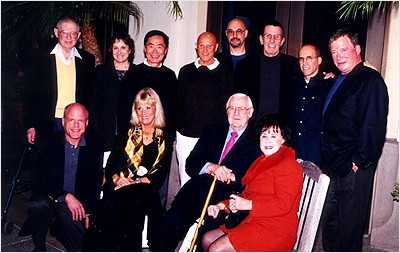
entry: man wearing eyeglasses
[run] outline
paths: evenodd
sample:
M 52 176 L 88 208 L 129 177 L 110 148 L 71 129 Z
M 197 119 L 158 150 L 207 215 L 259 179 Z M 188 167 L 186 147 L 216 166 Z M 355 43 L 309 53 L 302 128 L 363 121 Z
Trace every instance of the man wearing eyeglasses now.
M 216 57 L 222 64 L 227 66 L 231 72 L 234 72 L 237 63 L 241 60 L 245 58 L 248 54 L 246 50 L 246 39 L 248 35 L 248 31 L 245 24 L 243 20 L 238 18 L 236 18 L 231 20 L 228 24 L 225 32 L 229 45 L 229 47 L 225 49 L 221 52 L 216 55 Z
M 59 20 L 56 26 L 53 30 L 54 34 L 57 39 L 57 43 L 51 51 L 38 52 L 33 59 L 35 63 L 27 76 L 28 83 L 25 87 L 24 102 L 24 122 L 28 143 L 34 144 L 41 141 L 51 134 L 62 130 L 61 119 L 63 115 L 63 110 L 66 105 L 75 102 L 79 102 L 88 107 L 89 97 L 91 92 L 93 73 L 95 65 L 94 56 L 86 51 L 76 48 L 76 44 L 81 35 L 80 28 L 77 22 L 69 17 L 64 17 Z
M 291 138 L 296 154 L 296 158 L 311 161 L 320 166 L 321 160 L 321 131 L 322 111 L 325 101 L 326 96 L 329 91 L 334 79 L 330 78 L 326 80 L 325 73 L 319 68 L 323 60 L 320 54 L 320 50 L 314 45 L 307 44 L 300 48 L 298 62 L 300 68 L 303 73 L 304 77 L 295 82 L 289 92 L 289 102 L 281 112 L 286 120 L 291 131 Z
M 297 58 L 292 56 L 281 53 L 280 50 L 285 41 L 285 36 L 283 27 L 278 21 L 274 20 L 266 22 L 263 26 L 261 34 L 259 37 L 260 43 L 263 47 L 261 53 L 247 58 L 241 61 L 237 64 L 234 78 L 235 82 L 235 91 L 244 93 L 249 95 L 254 102 L 255 111 L 256 115 L 255 120 L 260 119 L 263 115 L 273 113 L 279 113 L 282 106 L 287 103 L 287 95 L 294 80 L 300 78 L 302 74 L 298 66 L 298 62 Z
M 166 214 L 164 227 L 161 242 L 161 251 L 173 252 L 177 246 L 178 242 L 182 240 L 189 228 L 200 216 L 209 190 L 214 176 L 218 179 L 211 199 L 210 204 L 217 203 L 221 200 L 228 198 L 231 192 L 241 192 L 241 180 L 247 170 L 253 161 L 261 154 L 257 142 L 257 138 L 252 127 L 248 127 L 248 123 L 254 112 L 251 99 L 245 94 L 238 93 L 231 96 L 226 104 L 226 113 L 229 124 L 215 124 L 205 127 L 198 141 L 186 161 L 186 171 L 191 178 L 179 191 Z M 212 229 L 218 226 L 212 218 L 205 223 L 205 227 L 202 231 Z M 201 242 L 201 237 L 199 237 L 197 242 Z
M 88 112 L 82 104 L 74 103 L 65 107 L 62 123 L 64 130 L 47 139 L 38 152 L 37 161 L 32 172 L 32 195 L 28 203 L 27 213 L 33 242 L 35 246 L 34 251 L 46 251 L 46 237 L 48 228 L 52 222 L 50 234 L 56 237 L 68 251 L 82 251 L 82 246 L 85 230 L 88 229 L 90 216 L 93 212 L 97 201 L 99 200 L 102 183 L 102 162 L 103 152 L 96 140 L 85 134 L 88 124 Z

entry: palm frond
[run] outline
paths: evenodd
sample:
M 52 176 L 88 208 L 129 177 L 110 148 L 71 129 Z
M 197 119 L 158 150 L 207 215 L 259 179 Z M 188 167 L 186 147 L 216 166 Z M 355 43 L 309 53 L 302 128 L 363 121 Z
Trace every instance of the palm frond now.
M 121 1 L 115 2 L 111 1 L 99 6 L 99 15 L 100 19 L 111 20 L 119 24 L 125 25 L 127 26 L 129 22 L 129 16 L 132 16 L 135 20 L 136 32 L 139 32 L 141 25 L 143 21 L 143 14 L 139 6 L 135 3 L 126 1 L 122 2 Z
M 343 1 L 339 4 L 337 12 L 335 13 L 340 14 L 339 19 L 345 21 L 355 21 L 358 17 L 365 18 L 369 19 L 375 11 L 380 10 L 383 14 L 387 9 L 394 8 L 398 8 L 399 2 L 397 1 Z
M 176 22 L 177 19 L 182 19 L 183 17 L 183 13 L 178 1 L 173 1 L 171 2 L 170 3 L 170 7 L 168 11 L 169 14 L 174 16 Z M 172 2 L 172 7 L 171 5 Z

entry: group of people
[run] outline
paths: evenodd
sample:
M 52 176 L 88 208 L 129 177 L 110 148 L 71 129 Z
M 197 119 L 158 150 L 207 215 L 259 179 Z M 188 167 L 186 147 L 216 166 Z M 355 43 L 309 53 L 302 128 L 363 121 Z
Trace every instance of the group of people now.
M 150 251 L 175 251 L 190 227 L 201 214 L 213 179 L 217 179 L 197 245 L 198 249 L 205 251 L 290 251 L 296 241 L 298 222 L 297 213 L 302 192 L 302 170 L 296 159 L 310 160 L 321 167 L 331 180 L 321 222 L 324 249 L 328 251 L 362 251 L 363 232 L 367 219 L 374 172 L 384 144 L 388 109 L 387 87 L 379 73 L 363 64 L 358 36 L 347 30 L 338 30 L 329 40 L 329 48 L 339 73 L 326 75 L 319 69 L 322 59 L 318 48 L 310 44 L 302 46 L 297 58 L 279 52 L 286 39 L 283 26 L 276 20 L 265 23 L 259 36 L 262 52 L 250 52 L 246 47 L 246 39 L 249 32 L 241 19 L 232 19 L 224 31 L 230 47 L 217 54 L 219 45 L 214 34 L 205 31 L 198 36 L 196 44 L 197 59 L 181 68 L 177 78 L 174 72 L 163 64 L 168 51 L 169 37 L 162 31 L 152 30 L 145 35 L 143 47 L 145 62 L 134 65 L 135 43 L 127 34 L 113 36 L 109 49 L 110 61 L 95 67 L 93 55 L 75 47 L 81 34 L 79 24 L 69 16 L 60 20 L 53 30 L 58 42 L 51 51 L 39 53 L 24 98 L 24 120 L 28 142 L 36 146 L 38 154 L 32 174 L 32 196 L 28 204 L 28 218 L 20 232 L 21 236 L 32 235 L 36 251 L 46 251 L 46 236 L 48 229 L 70 251 L 141 251 L 144 220 L 148 215 L 148 240 Z M 181 187 L 168 210 L 166 206 L 168 179 L 175 141 Z M 245 211 L 247 216 L 233 227 L 226 225 L 225 217 Z

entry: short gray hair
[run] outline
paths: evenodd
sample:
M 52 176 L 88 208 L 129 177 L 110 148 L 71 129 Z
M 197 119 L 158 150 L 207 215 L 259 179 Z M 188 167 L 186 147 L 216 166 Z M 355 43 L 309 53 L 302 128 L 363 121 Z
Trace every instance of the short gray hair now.
M 252 108 L 253 108 L 253 104 L 251 98 L 247 95 L 243 93 L 236 93 L 232 95 L 231 95 L 226 104 L 226 108 L 228 107 L 230 102 L 232 98 L 237 97 L 243 97 L 247 98 L 249 107 Z

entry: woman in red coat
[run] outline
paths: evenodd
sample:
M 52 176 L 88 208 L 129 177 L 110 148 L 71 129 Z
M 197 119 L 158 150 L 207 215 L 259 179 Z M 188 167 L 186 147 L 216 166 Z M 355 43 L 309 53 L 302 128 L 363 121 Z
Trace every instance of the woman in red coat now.
M 228 212 L 242 210 L 250 210 L 249 215 L 236 227 L 229 229 L 224 225 L 205 234 L 202 241 L 202 247 L 206 251 L 290 251 L 296 241 L 298 225 L 298 218 L 297 213 L 302 192 L 302 167 L 296 162 L 294 150 L 288 146 L 289 138 L 289 132 L 277 115 L 266 115 L 258 124 L 258 131 L 260 138 L 260 148 L 263 153 L 250 167 L 243 178 L 242 183 L 245 189 L 240 195 L 231 195 L 230 199 L 208 207 L 208 214 L 216 218 L 221 210 Z

